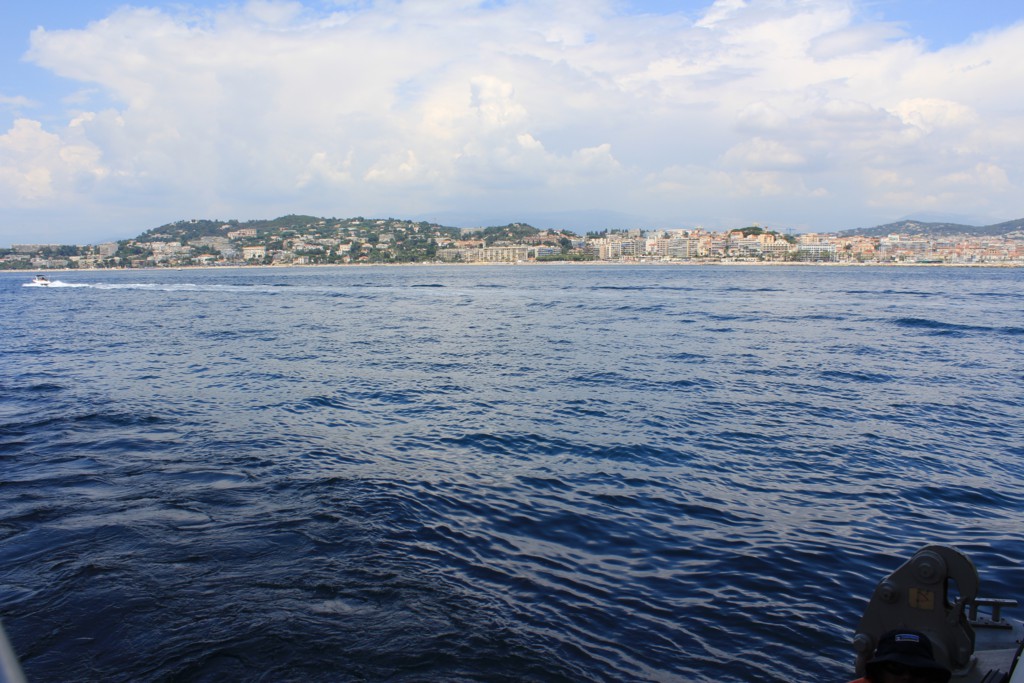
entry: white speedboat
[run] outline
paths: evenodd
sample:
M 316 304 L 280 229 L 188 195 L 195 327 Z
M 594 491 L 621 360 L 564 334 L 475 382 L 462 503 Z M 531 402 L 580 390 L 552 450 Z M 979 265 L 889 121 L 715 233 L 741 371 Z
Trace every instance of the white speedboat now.
M 37 275 L 32 279 L 32 284 L 40 286 L 48 286 L 52 283 L 43 275 Z

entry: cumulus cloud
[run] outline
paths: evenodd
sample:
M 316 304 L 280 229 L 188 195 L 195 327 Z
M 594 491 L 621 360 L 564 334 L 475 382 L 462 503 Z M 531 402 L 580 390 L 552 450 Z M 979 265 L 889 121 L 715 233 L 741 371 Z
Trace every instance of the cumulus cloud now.
M 0 197 L 8 206 L 21 206 L 44 202 L 63 195 L 72 195 L 89 189 L 91 182 L 106 176 L 106 170 L 99 162 L 101 152 L 93 145 L 85 141 L 77 142 L 79 121 L 73 121 L 63 136 L 45 131 L 39 122 L 26 119 L 17 119 L 7 133 L 0 136 L 0 157 L 4 162 L 0 169 Z
M 699 17 L 621 14 L 612 2 L 471 1 L 337 2 L 329 12 L 295 1 L 260 0 L 211 10 L 166 11 L 128 6 L 77 30 L 35 30 L 27 59 L 74 84 L 63 126 L 21 117 L 0 138 L 0 201 L 25 206 L 101 199 L 112 208 L 144 196 L 167 221 L 216 209 L 241 217 L 265 214 L 279 205 L 342 216 L 485 210 L 512 220 L 524 210 L 609 209 L 682 223 L 728 206 L 746 213 L 744 219 L 838 228 L 871 220 L 828 212 L 836 199 L 882 218 L 928 209 L 979 210 L 1015 218 L 1022 174 L 1024 23 L 936 51 L 891 25 L 866 20 L 851 0 L 715 1 Z M 25 104 L 19 95 L 6 94 L 0 104 Z
M 975 126 L 979 123 L 977 115 L 970 107 L 957 102 L 935 98 L 912 98 L 898 103 L 893 110 L 905 125 L 912 126 L 928 133 L 941 129 Z

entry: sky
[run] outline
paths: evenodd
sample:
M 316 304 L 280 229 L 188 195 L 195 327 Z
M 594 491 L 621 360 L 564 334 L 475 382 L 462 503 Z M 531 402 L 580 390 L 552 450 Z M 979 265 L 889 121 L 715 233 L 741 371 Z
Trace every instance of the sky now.
M 329 217 L 395 217 L 468 227 L 522 222 L 579 233 L 608 228 L 726 228 L 753 225 L 794 232 L 837 231 L 913 218 L 983 225 L 1024 216 L 1024 4 L 991 0 L 588 0 L 185 0 L 178 2 L 85 0 L 6 2 L 0 10 L 0 243 L 91 243 L 133 237 L 147 229 L 182 219 L 249 220 L 298 213 Z

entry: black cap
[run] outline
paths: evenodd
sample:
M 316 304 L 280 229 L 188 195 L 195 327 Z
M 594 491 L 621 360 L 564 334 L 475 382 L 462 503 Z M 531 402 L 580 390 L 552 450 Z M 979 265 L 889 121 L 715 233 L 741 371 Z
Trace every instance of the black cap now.
M 927 636 L 921 632 L 910 630 L 894 630 L 883 634 L 880 638 L 873 657 L 866 665 L 866 670 L 870 674 L 887 663 L 896 663 L 912 669 L 925 670 L 933 674 L 936 681 L 948 681 L 951 675 L 950 670 L 935 660 L 931 643 Z

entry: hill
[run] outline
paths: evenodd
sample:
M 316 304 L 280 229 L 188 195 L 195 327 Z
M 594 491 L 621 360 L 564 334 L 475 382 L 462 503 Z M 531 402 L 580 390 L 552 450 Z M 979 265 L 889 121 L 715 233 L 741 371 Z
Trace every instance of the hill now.
M 871 237 L 883 237 L 893 233 L 917 235 L 933 238 L 945 238 L 957 236 L 991 236 L 995 237 L 1014 236 L 1024 236 L 1024 218 L 986 226 L 975 226 L 953 223 L 906 220 L 887 224 L 871 228 L 861 228 L 837 232 L 838 237 L 864 236 Z
M 146 242 L 151 241 L 179 241 L 186 242 L 206 237 L 224 237 L 228 232 L 244 228 L 256 229 L 258 236 L 286 230 L 297 230 L 325 225 L 327 219 L 303 215 L 288 215 L 273 219 L 240 222 L 236 220 L 221 221 L 204 219 L 182 220 L 145 231 L 135 238 L 136 241 Z

